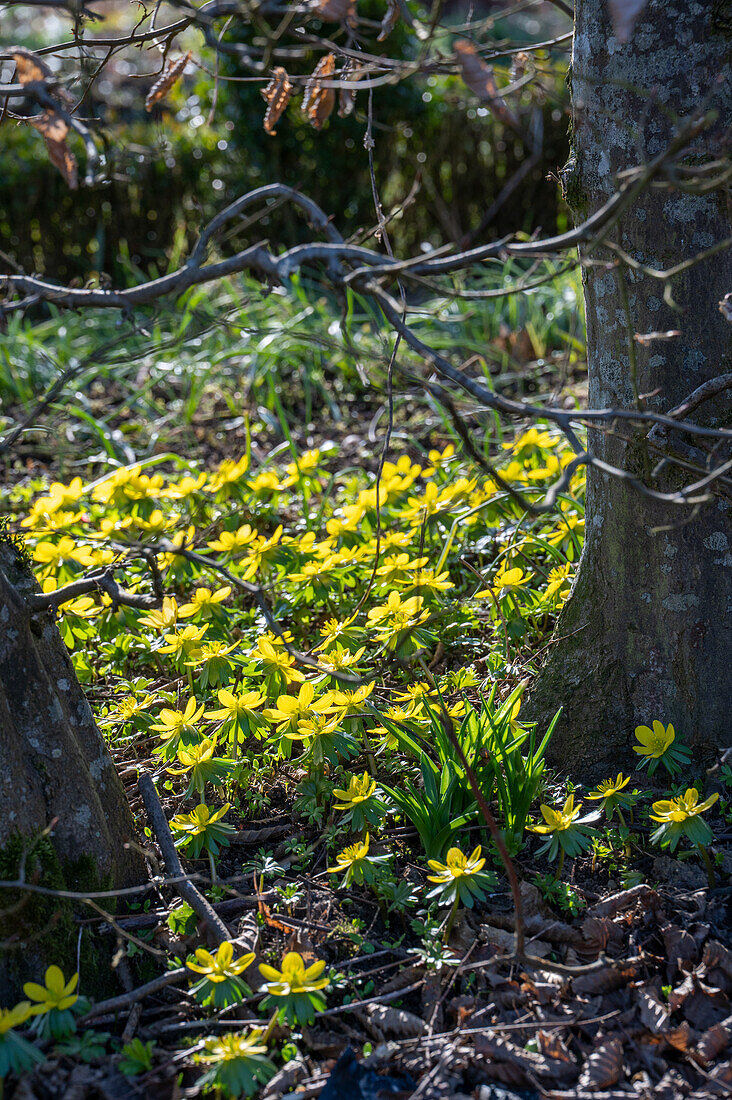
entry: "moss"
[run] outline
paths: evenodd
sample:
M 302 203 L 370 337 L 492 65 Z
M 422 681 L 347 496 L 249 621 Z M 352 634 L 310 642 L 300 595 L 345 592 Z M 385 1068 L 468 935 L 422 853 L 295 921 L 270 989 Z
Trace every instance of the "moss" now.
M 80 927 L 74 917 L 90 915 L 82 903 L 21 891 L 3 890 L 0 911 L 0 1003 L 11 1003 L 20 997 L 23 981 L 40 979 L 48 965 L 55 962 L 68 976 L 79 968 L 85 995 L 103 996 L 116 991 L 117 987 L 110 965 L 110 952 L 114 945 L 110 937 L 101 937 L 88 925 L 79 939 Z M 23 867 L 26 882 L 53 890 L 94 891 L 108 889 L 109 883 L 99 873 L 92 858 L 87 856 L 73 862 L 62 863 L 48 835 L 41 833 L 31 839 L 15 834 L 0 851 L 0 880 L 16 882 Z M 112 898 L 104 907 L 114 909 Z

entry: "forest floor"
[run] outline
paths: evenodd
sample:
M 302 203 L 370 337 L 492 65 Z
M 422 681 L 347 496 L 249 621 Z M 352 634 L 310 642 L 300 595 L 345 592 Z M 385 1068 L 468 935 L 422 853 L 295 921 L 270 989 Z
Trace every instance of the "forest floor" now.
M 82 965 L 75 1005 L 33 1016 L 0 1035 L 0 1075 L 16 1100 L 197 1096 L 205 1087 L 219 1094 L 357 1100 L 382 1096 L 487 1100 L 653 1097 L 666 1100 L 732 1095 L 732 918 L 732 769 L 723 759 L 699 763 L 664 715 L 649 713 L 611 777 L 595 788 L 546 760 L 552 732 L 521 723 L 521 697 L 537 671 L 575 574 L 584 530 L 584 480 L 578 471 L 552 514 L 532 518 L 520 500 L 538 500 L 573 456 L 549 423 L 503 425 L 465 402 L 458 407 L 481 463 L 468 453 L 448 411 L 414 383 L 421 366 L 404 355 L 389 380 L 390 343 L 356 301 L 345 316 L 303 284 L 295 295 L 232 295 L 227 310 L 190 295 L 183 315 L 153 334 L 98 332 L 119 345 L 97 354 L 80 320 L 54 318 L 30 328 L 12 321 L 0 370 L 0 427 L 12 430 L 59 368 L 67 372 L 69 398 L 58 397 L 53 425 L 21 434 L 6 467 L 6 522 L 22 537 L 44 591 L 52 591 L 92 568 L 113 567 L 127 591 L 166 594 L 161 606 L 142 612 L 95 592 L 62 605 L 58 623 L 126 788 L 151 877 L 132 901 L 74 907 L 78 930 L 111 965 L 109 999 L 92 1001 Z M 430 332 L 432 344 L 464 348 L 465 365 L 505 392 L 570 406 L 583 396 L 584 376 L 575 284 L 560 277 L 519 316 L 445 310 Z M 201 901 L 183 900 L 176 884 L 171 835 Z M 32 1043 L 35 1065 L 14 1074 L 7 1035 Z M 491 836 L 494 819 L 509 851 L 503 859 Z M 473 778 L 489 803 L 489 821 L 474 796 Z

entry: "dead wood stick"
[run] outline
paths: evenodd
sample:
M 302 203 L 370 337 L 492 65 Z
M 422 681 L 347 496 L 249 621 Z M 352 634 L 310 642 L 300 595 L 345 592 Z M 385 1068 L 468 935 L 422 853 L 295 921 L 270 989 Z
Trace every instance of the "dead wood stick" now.
M 167 871 L 173 877 L 184 876 L 177 850 L 150 773 L 142 773 L 139 778 L 138 785 L 149 821 L 157 838 Z M 184 877 L 175 886 L 179 895 L 198 915 L 209 927 L 212 936 L 219 945 L 232 938 L 226 925 L 216 912 L 213 907 L 189 879 Z
M 118 1012 L 134 1005 L 146 997 L 155 993 L 170 985 L 176 984 L 185 978 L 187 973 L 185 966 L 163 974 L 154 979 L 119 996 L 102 1001 L 94 1005 L 90 1011 L 78 1022 L 84 1024 L 100 1016 Z

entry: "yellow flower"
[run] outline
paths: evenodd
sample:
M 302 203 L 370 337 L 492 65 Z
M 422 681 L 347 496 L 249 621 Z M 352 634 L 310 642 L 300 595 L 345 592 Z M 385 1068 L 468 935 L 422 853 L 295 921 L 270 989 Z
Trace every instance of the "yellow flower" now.
M 179 747 L 177 751 L 178 760 L 183 766 L 182 770 L 171 768 L 167 769 L 173 774 L 183 774 L 191 768 L 213 758 L 217 744 L 217 736 L 209 738 L 204 738 L 200 743 L 187 748 L 183 746 Z
M 231 595 L 231 586 L 224 586 L 213 593 L 211 589 L 204 587 L 196 589 L 189 603 L 182 605 L 179 610 L 179 617 L 188 618 L 198 615 L 205 619 L 211 618 L 215 613 L 219 605 Z
M 251 712 L 262 705 L 265 701 L 265 696 L 257 691 L 242 692 L 238 696 L 225 689 L 219 689 L 218 694 L 218 700 L 221 705 L 220 709 L 206 712 L 204 717 L 214 720 L 228 721 L 232 720 L 237 721 L 243 718 L 248 718 Z
M 642 725 L 636 728 L 635 735 L 640 744 L 633 747 L 635 753 L 651 758 L 661 758 L 675 740 L 675 732 L 672 723 L 666 727 L 658 720 L 654 720 L 652 728 Z
M 265 717 L 272 722 L 278 723 L 277 728 L 278 733 L 292 732 L 296 731 L 300 721 L 310 716 L 313 711 L 320 711 L 322 707 L 322 699 L 315 705 L 315 691 L 311 682 L 304 682 L 300 688 L 297 696 L 281 695 L 277 698 L 277 706 L 263 712 Z
M 214 955 L 202 947 L 195 951 L 196 962 L 187 961 L 187 967 L 191 970 L 207 977 L 210 982 L 221 983 L 233 977 L 237 977 L 245 971 L 255 959 L 255 953 L 247 953 L 234 961 L 234 948 L 231 942 L 225 940 Z
M 661 800 L 653 803 L 651 816 L 653 820 L 663 823 L 668 822 L 682 822 L 703 813 L 713 805 L 719 798 L 719 794 L 716 792 L 702 802 L 698 802 L 698 791 L 694 788 L 688 788 L 684 795 L 671 800 Z
M 173 738 L 197 737 L 196 724 L 200 719 L 204 711 L 204 704 L 197 709 L 197 701 L 195 697 L 190 697 L 184 711 L 175 710 L 171 708 L 164 708 L 160 711 L 158 723 L 150 728 L 161 733 L 161 740 L 169 740 Z
M 78 973 L 74 974 L 67 984 L 65 983 L 63 973 L 57 965 L 52 965 L 47 968 L 45 975 L 45 986 L 32 982 L 25 983 L 22 990 L 31 1001 L 38 1002 L 31 1007 L 30 1014 L 34 1015 L 47 1012 L 53 1009 L 63 1011 L 72 1007 L 78 999 L 78 994 L 74 993 L 78 983 L 79 977 Z
M 0 1037 L 13 1028 L 22 1025 L 31 1015 L 35 1014 L 29 1001 L 22 1001 L 12 1008 L 0 1008 Z
M 208 542 L 207 548 L 232 555 L 243 552 L 249 544 L 258 537 L 257 531 L 248 524 L 244 524 L 235 531 L 222 531 L 219 537 Z
M 370 842 L 370 837 L 367 835 L 363 841 L 357 842 L 347 847 L 337 855 L 335 866 L 327 868 L 328 873 L 339 873 L 343 871 L 347 871 L 352 865 L 368 857 Z
M 175 597 L 164 597 L 161 608 L 156 610 L 152 610 L 145 615 L 139 617 L 137 621 L 139 625 L 147 626 L 156 630 L 163 631 L 175 626 L 178 616 L 178 606 Z
M 619 772 L 615 780 L 610 778 L 599 783 L 596 789 L 592 792 L 588 793 L 587 797 L 591 800 L 600 800 L 616 794 L 623 790 L 627 786 L 630 781 L 630 777 L 625 777 Z
M 219 821 L 229 811 L 230 803 L 225 803 L 220 809 L 212 813 L 207 805 L 201 803 L 189 814 L 174 815 L 170 822 L 171 827 L 177 831 L 195 836 L 206 832 L 209 827 Z
M 266 964 L 260 964 L 259 971 L 266 980 L 266 990 L 271 996 L 280 997 L 286 997 L 291 994 L 305 993 L 322 989 L 328 984 L 328 978 L 320 977 L 326 965 L 325 961 L 319 960 L 306 968 L 302 956 L 296 952 L 287 952 L 282 961 L 282 971 Z
M 194 1062 L 206 1064 L 210 1063 L 217 1064 L 232 1061 L 244 1061 L 253 1056 L 264 1055 L 267 1051 L 266 1043 L 260 1041 L 263 1034 L 263 1030 L 254 1030 L 248 1036 L 231 1033 L 205 1040 L 205 1052 L 194 1054 Z
M 566 800 L 561 811 L 555 810 L 543 804 L 539 807 L 545 823 L 527 827 L 532 831 L 542 834 L 561 832 L 569 829 L 580 814 L 582 803 L 578 803 L 577 807 L 574 806 L 574 794 L 570 794 Z
M 201 473 L 196 477 L 186 475 L 176 482 L 170 482 L 165 489 L 161 490 L 159 494 L 161 498 L 173 500 L 182 500 L 194 494 L 202 488 L 206 480 L 206 473 Z
M 189 624 L 181 631 L 163 635 L 167 644 L 159 648 L 159 653 L 168 653 L 177 657 L 181 656 L 188 656 L 201 640 L 208 629 L 208 624 L 199 627 Z
M 44 573 L 60 569 L 68 563 L 89 566 L 93 564 L 93 558 L 89 549 L 79 546 L 70 536 L 63 536 L 55 542 L 45 541 L 37 543 L 33 551 L 34 560 L 45 566 Z
M 450 848 L 446 856 L 445 863 L 435 860 L 428 860 L 428 865 L 436 874 L 428 876 L 430 881 L 440 884 L 449 883 L 462 877 L 472 875 L 482 870 L 486 861 L 482 854 L 482 848 L 480 844 L 467 856 L 457 847 Z
M 353 806 L 369 799 L 376 789 L 376 781 L 365 771 L 361 777 L 351 775 L 348 789 L 334 789 L 333 794 L 340 802 L 334 803 L 334 810 L 348 810 Z
M 269 639 L 263 636 L 259 640 L 251 655 L 261 663 L 262 671 L 265 676 L 281 675 L 287 684 L 294 682 L 303 682 L 304 678 L 303 674 L 293 667 L 295 661 L 284 649 L 276 648 Z

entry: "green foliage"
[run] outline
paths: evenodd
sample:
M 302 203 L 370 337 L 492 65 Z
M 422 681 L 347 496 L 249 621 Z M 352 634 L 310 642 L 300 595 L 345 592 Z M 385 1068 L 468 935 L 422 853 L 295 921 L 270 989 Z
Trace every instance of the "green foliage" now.
M 477 806 L 474 802 L 465 809 L 457 810 L 465 804 L 458 776 L 452 763 L 448 761 L 439 769 L 423 752 L 419 763 L 423 789 L 418 788 L 412 780 L 405 780 L 403 788 L 382 784 L 385 792 L 417 830 L 421 843 L 428 858 L 440 858 L 450 845 L 453 839 L 476 816 Z
M 145 1042 L 138 1038 L 134 1038 L 122 1047 L 121 1056 L 118 1066 L 119 1071 L 127 1076 L 135 1076 L 148 1072 L 152 1069 L 155 1044 L 152 1040 Z

